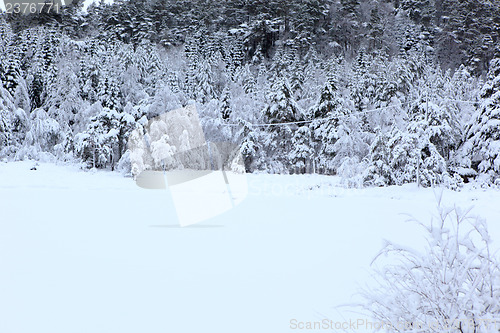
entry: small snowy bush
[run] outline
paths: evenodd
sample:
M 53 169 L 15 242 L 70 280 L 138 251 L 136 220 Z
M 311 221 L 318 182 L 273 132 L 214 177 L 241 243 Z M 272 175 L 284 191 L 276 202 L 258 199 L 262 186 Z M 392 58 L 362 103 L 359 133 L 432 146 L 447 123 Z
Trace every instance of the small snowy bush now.
M 417 222 L 425 229 L 426 239 L 426 250 L 421 252 L 389 242 L 373 261 L 380 262 L 383 257 L 389 257 L 391 264 L 387 264 L 375 273 L 376 287 L 362 292 L 365 302 L 362 306 L 371 313 L 376 320 L 383 322 L 394 332 L 493 332 L 500 318 L 500 267 L 497 257 L 492 251 L 490 246 L 491 240 L 484 220 L 472 217 L 468 211 L 463 211 L 457 207 L 447 209 L 438 204 L 437 220 L 432 220 L 430 225 Z

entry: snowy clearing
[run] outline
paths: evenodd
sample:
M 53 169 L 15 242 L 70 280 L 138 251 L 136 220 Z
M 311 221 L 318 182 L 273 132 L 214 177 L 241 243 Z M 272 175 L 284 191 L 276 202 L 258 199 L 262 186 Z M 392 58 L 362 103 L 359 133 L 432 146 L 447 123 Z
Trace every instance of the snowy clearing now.
M 369 282 L 370 263 L 386 239 L 408 246 L 421 248 L 420 228 L 406 221 L 406 213 L 427 223 L 435 212 L 437 190 L 417 188 L 414 184 L 398 187 L 359 189 L 342 189 L 336 177 L 310 175 L 296 176 L 248 174 L 249 196 L 236 208 L 197 225 L 179 228 L 168 191 L 140 189 L 132 180 L 110 172 L 84 172 L 73 166 L 41 164 L 31 171 L 36 162 L 0 163 L 0 333 L 61 333 L 140 332 L 157 333 L 231 332 L 274 333 L 300 331 L 291 327 L 291 321 L 301 322 L 318 321 L 328 318 L 338 322 L 369 318 L 334 306 L 355 302 L 357 289 Z M 446 206 L 474 207 L 472 213 L 487 219 L 494 247 L 499 249 L 500 233 L 500 191 L 495 189 L 484 190 L 467 188 L 460 192 L 444 190 L 443 201 Z

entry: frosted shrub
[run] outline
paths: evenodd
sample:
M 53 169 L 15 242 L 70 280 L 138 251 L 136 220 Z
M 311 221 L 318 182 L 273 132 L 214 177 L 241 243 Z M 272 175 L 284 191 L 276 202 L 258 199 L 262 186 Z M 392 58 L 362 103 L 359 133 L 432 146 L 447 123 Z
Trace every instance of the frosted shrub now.
M 426 246 L 423 252 L 418 251 L 388 242 L 373 261 L 380 262 L 383 257 L 389 257 L 391 264 L 386 264 L 375 273 L 376 287 L 362 292 L 365 302 L 362 306 L 370 312 L 376 320 L 387 323 L 393 332 L 493 332 L 500 321 L 500 269 L 497 257 L 490 247 L 491 240 L 484 220 L 473 217 L 468 212 L 456 207 L 450 209 L 442 207 L 439 200 L 437 218 L 431 220 L 430 225 L 417 222 L 425 231 Z
M 366 161 L 360 162 L 357 157 L 345 157 L 342 162 L 338 170 L 338 174 L 341 178 L 342 183 L 345 187 L 350 188 L 359 188 L 363 187 L 363 174 L 365 169 L 367 165 Z

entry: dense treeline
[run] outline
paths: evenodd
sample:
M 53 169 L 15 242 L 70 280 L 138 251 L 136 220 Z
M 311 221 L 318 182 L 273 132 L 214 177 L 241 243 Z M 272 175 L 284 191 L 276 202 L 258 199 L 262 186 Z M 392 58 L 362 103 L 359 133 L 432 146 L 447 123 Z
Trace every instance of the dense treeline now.
M 148 119 L 190 103 L 196 103 L 208 140 L 231 141 L 239 145 L 248 171 L 261 170 L 272 172 L 317 172 L 342 175 L 348 184 L 400 184 L 418 179 L 422 184 L 445 183 L 453 187 L 477 175 L 484 183 L 494 182 L 500 172 L 499 114 L 500 86 L 499 60 L 500 8 L 494 1 L 442 1 L 422 0 L 388 1 L 325 0 L 205 1 L 170 0 L 166 1 L 130 1 L 91 5 L 83 12 L 79 0 L 59 14 L 49 13 L 26 15 L 1 14 L 0 19 L 0 156 L 11 158 L 81 159 L 92 167 L 130 169 L 130 159 L 127 142 L 132 129 L 145 125 Z M 270 122 L 278 126 L 254 126 Z
M 112 4 L 94 3 L 84 12 L 80 11 L 83 1 L 77 0 L 59 13 L 44 13 L 33 15 L 10 14 L 6 17 L 16 32 L 28 28 L 41 25 L 55 26 L 69 36 L 77 39 L 93 36 L 103 40 L 117 40 L 137 46 L 144 41 L 169 47 L 182 45 L 191 34 L 201 33 L 205 35 L 226 34 L 231 31 L 238 36 L 244 47 L 247 60 L 251 59 L 253 55 L 270 57 L 278 40 L 285 40 L 306 52 L 310 45 L 322 46 L 333 43 L 341 47 L 341 52 L 355 54 L 361 45 L 370 50 L 381 50 L 391 55 L 398 53 L 400 47 L 409 48 L 419 40 L 432 48 L 434 54 L 445 68 L 457 68 L 461 63 L 472 67 L 477 75 L 487 70 L 487 66 L 498 46 L 500 30 L 500 7 L 496 1 L 464 0 L 388 0 L 384 1 L 332 0 L 227 0 L 223 1 L 191 0 L 150 0 L 116 1 Z M 396 22 L 402 16 L 409 17 L 414 25 L 401 25 Z M 394 35 L 405 36 L 405 45 L 394 45 Z

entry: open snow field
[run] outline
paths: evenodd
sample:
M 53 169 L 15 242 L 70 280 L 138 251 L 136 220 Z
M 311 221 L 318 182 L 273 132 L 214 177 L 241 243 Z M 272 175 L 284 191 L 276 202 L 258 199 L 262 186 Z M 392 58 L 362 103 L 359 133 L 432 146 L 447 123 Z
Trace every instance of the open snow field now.
M 359 287 L 370 283 L 370 263 L 386 239 L 418 248 L 423 246 L 419 227 L 405 221 L 407 214 L 426 222 L 436 213 L 436 195 L 442 190 L 420 189 L 413 185 L 398 187 L 361 189 L 342 189 L 336 177 L 309 175 L 302 176 L 248 175 L 249 195 L 239 206 L 223 214 L 189 227 L 179 227 L 171 198 L 167 190 L 147 190 L 137 187 L 132 179 L 108 172 L 84 172 L 73 166 L 39 165 L 36 170 L 30 170 L 34 162 L 0 163 L 0 333 L 191 333 L 204 332 L 231 333 L 274 333 L 304 331 L 291 323 L 318 321 L 327 318 L 334 321 L 367 320 L 367 316 L 338 305 L 356 302 L 355 294 Z M 444 205 L 474 206 L 473 213 L 487 219 L 494 247 L 498 248 L 500 241 L 500 191 L 465 188 L 462 192 L 443 191 Z

